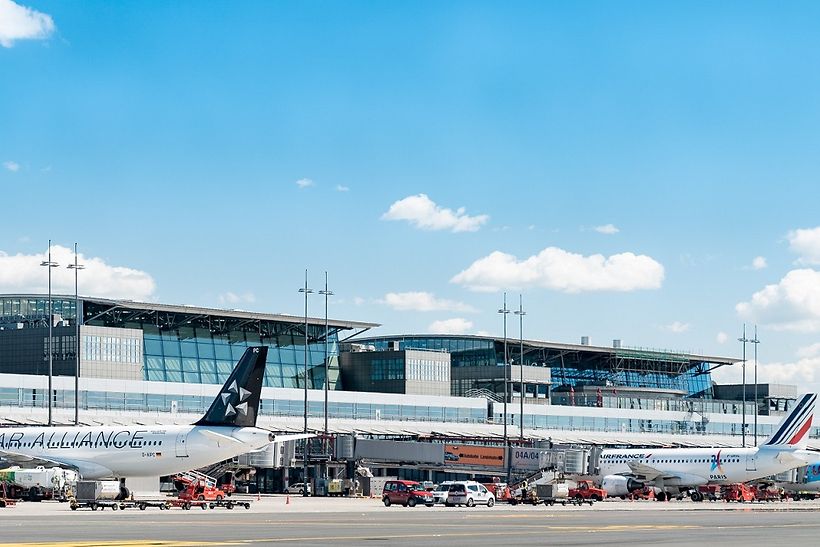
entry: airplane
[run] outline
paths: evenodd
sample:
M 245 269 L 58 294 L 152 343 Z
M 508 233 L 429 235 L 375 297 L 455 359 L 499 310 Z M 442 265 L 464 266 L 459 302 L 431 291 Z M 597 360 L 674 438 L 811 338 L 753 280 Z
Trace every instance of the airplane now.
M 792 409 L 783 419 L 774 433 L 758 447 L 738 448 L 618 449 L 601 452 L 599 468 L 602 484 L 609 496 L 624 496 L 647 486 L 655 487 L 657 501 L 668 500 L 673 493 L 680 495 L 688 491 L 693 501 L 702 501 L 703 497 L 696 487 L 707 484 L 725 484 L 745 482 L 776 474 L 818 461 L 818 453 L 806 450 L 808 435 L 812 422 L 817 394 L 804 394 Z
M 0 428 L 0 459 L 20 465 L 53 465 L 75 469 L 83 480 L 120 479 L 124 489 L 124 478 L 165 476 L 199 468 L 263 448 L 270 443 L 315 437 L 311 434 L 278 435 L 256 426 L 268 347 L 260 346 L 248 348 L 203 417 L 192 425 L 169 425 L 30 427 Z
M 802 481 L 794 482 L 776 482 L 775 485 L 782 488 L 794 499 L 807 498 L 814 499 L 820 492 L 820 463 L 816 463 L 807 467 Z M 820 462 L 820 454 L 817 461 Z

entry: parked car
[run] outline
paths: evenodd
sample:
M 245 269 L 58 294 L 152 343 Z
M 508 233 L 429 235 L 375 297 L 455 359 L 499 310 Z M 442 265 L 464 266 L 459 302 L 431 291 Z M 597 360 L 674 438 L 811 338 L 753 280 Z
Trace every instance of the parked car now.
M 304 483 L 296 483 L 290 485 L 286 488 L 285 492 L 289 494 L 302 494 L 304 490 Z M 309 483 L 307 486 L 307 491 L 310 496 L 311 492 L 311 486 Z
M 418 482 L 406 480 L 394 480 L 392 481 L 387 481 L 384 486 L 382 500 L 385 506 L 388 507 L 392 504 L 400 504 L 409 507 L 413 507 L 419 504 L 423 504 L 429 507 L 433 507 L 433 498 L 432 493 L 424 489 Z
M 434 503 L 446 503 L 447 500 L 449 487 L 455 482 L 453 481 L 444 481 L 435 487 L 432 492 L 433 500 Z
M 452 484 L 449 488 L 445 505 L 449 507 L 457 505 L 464 505 L 471 507 L 477 504 L 485 504 L 491 508 L 495 503 L 495 497 L 488 489 L 478 482 L 472 481 L 460 481 Z

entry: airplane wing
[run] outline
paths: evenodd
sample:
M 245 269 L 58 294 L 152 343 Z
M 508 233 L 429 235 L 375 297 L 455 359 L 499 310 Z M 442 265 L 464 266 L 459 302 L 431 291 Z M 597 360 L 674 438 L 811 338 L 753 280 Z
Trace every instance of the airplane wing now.
M 0 450 L 0 460 L 23 467 L 24 466 L 58 466 L 77 470 L 77 467 L 73 464 L 55 459 L 31 456 L 6 450 Z
M 657 469 L 651 466 L 634 461 L 629 461 L 627 464 L 634 475 L 641 480 L 649 481 L 653 481 L 657 479 L 675 478 L 675 476 Z

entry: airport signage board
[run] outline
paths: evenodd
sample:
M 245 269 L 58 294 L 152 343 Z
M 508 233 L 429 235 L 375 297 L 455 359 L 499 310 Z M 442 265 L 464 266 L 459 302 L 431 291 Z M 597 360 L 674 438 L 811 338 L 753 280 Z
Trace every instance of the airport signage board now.
M 460 445 L 446 444 L 444 450 L 445 450 L 444 459 L 446 465 L 475 465 L 504 468 L 504 447 L 495 447 L 471 445 Z
M 512 448 L 512 467 L 516 469 L 536 471 L 542 468 L 542 460 L 546 451 L 542 449 L 522 448 Z

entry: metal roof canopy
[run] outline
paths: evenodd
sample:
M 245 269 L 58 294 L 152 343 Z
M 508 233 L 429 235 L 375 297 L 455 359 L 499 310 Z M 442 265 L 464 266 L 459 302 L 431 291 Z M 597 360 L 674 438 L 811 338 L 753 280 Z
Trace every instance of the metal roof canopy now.
M 628 346 L 616 347 L 561 343 L 537 340 L 523 339 L 525 351 L 529 351 L 543 349 L 569 353 L 580 353 L 597 355 L 619 361 L 625 360 L 677 362 L 682 364 L 687 363 L 700 362 L 713 364 L 715 368 L 726 365 L 732 365 L 743 361 L 739 358 L 723 357 L 702 355 L 677 351 L 632 347 Z M 398 334 L 396 335 L 383 335 L 358 338 L 349 341 L 365 343 L 372 340 L 387 339 L 399 339 L 408 343 L 417 338 L 434 339 L 450 339 L 454 338 L 490 341 L 503 344 L 504 338 L 496 336 L 439 334 Z M 518 344 L 519 340 L 511 337 L 507 339 L 508 344 L 513 348 Z M 515 348 L 510 352 L 512 359 L 516 357 Z
M 244 331 L 257 333 L 262 339 L 290 335 L 304 336 L 305 321 L 304 317 L 237 310 L 231 310 L 183 305 L 173 305 L 86 297 L 82 297 L 84 318 L 82 323 L 89 324 L 107 320 L 123 326 L 133 322 L 153 323 L 161 330 L 168 331 L 186 327 L 207 328 L 212 334 L 226 334 L 232 331 Z M 355 330 L 352 337 L 380 325 L 373 323 L 328 319 L 327 324 L 332 335 L 344 330 Z M 307 317 L 308 327 L 319 327 L 319 332 L 312 331 L 310 339 L 314 341 L 320 341 L 324 339 L 325 318 Z

